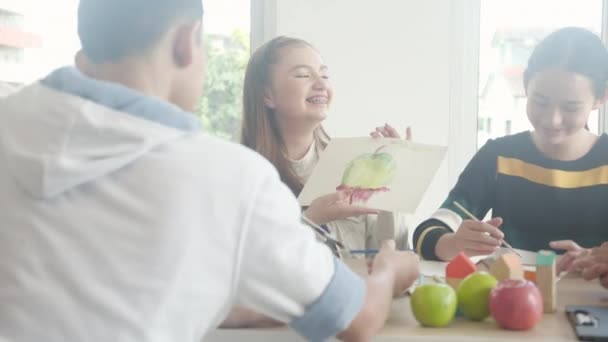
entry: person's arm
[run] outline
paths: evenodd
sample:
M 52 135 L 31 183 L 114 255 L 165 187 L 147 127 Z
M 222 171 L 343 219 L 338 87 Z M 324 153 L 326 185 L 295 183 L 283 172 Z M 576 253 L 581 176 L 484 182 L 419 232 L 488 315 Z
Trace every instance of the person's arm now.
M 492 245 L 502 233 L 494 229 L 497 222 L 493 221 L 488 223 L 472 221 L 454 205 L 455 201 L 463 206 L 476 217 L 482 219 L 493 206 L 496 174 L 497 153 L 494 141 L 488 141 L 477 153 L 472 159 L 461 174 L 456 185 L 451 191 L 448 197 L 441 206 L 431 217 L 420 224 L 415 230 L 413 238 L 413 244 L 419 255 L 428 260 L 450 260 L 459 250 L 469 248 L 472 255 L 475 250 L 489 253 Z M 441 240 L 442 245 L 448 246 L 450 250 L 443 253 L 436 251 Z M 491 233 L 492 240 L 485 239 L 485 232 Z M 455 235 L 461 228 L 465 228 L 461 233 L 462 237 Z M 472 239 L 470 243 L 467 242 L 470 237 Z
M 259 328 L 279 326 L 283 325 L 284 323 L 273 319 L 248 308 L 237 306 L 232 308 L 228 316 L 219 327 L 224 329 L 245 328 Z
M 418 278 L 417 258 L 413 253 L 396 252 L 394 240 L 384 241 L 379 253 L 374 258 L 370 274 L 366 281 L 367 288 L 364 305 L 347 329 L 339 334 L 338 338 L 348 341 L 367 341 L 379 330 L 383 327 L 387 319 L 393 297 L 401 295 Z
M 248 214 L 247 226 L 240 239 L 241 250 L 237 259 L 241 261 L 235 270 L 236 279 L 234 291 L 236 303 L 279 321 L 284 322 L 308 340 L 323 340 L 339 334 L 346 339 L 364 339 L 375 333 L 384 323 L 392 295 L 395 291 L 405 290 L 418 276 L 417 257 L 409 253 L 396 251 L 379 253 L 385 261 L 378 268 L 367 280 L 362 279 L 339 260 L 335 259 L 328 248 L 316 240 L 313 231 L 300 223 L 300 210 L 297 202 L 287 187 L 274 175 L 261 186 Z
M 370 275 L 366 282 L 367 289 L 364 302 L 362 308 L 349 325 L 348 327 L 338 334 L 338 338 L 345 341 L 366 341 L 371 339 L 383 326 L 388 317 L 388 314 L 392 300 L 392 285 L 395 280 L 395 275 L 393 270 L 388 266 L 384 266 L 372 270 Z

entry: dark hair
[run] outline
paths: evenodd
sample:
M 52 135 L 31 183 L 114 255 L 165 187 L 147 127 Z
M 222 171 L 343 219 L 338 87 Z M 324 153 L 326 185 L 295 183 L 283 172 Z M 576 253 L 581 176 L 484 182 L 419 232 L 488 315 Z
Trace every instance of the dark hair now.
M 155 45 L 174 21 L 184 18 L 191 19 L 200 19 L 203 14 L 203 7 L 202 0 L 80 0 L 78 12 L 78 33 L 84 53 L 95 63 L 113 62 L 132 55 L 144 52 Z
M 272 66 L 280 62 L 283 51 L 287 48 L 297 46 L 305 46 L 313 48 L 311 44 L 301 39 L 279 36 L 259 47 L 252 55 L 247 65 L 244 82 L 243 97 L 243 115 L 241 135 L 241 143 L 246 146 L 256 151 L 266 158 L 276 167 L 282 180 L 292 191 L 297 197 L 303 188 L 303 181 L 296 173 L 286 155 L 286 149 L 283 136 L 279 127 L 274 111 L 266 106 L 264 102 L 265 89 L 270 86 Z M 320 124 L 315 130 L 314 137 L 317 147 L 326 148 L 329 137 Z
M 608 52 L 599 37 L 586 29 L 574 27 L 568 27 L 557 30 L 546 37 L 537 45 L 528 61 L 528 66 L 524 73 L 524 86 L 526 89 L 529 82 L 533 75 L 542 70 L 551 67 L 561 67 L 568 71 L 582 75 L 590 79 L 596 98 L 600 98 L 604 97 L 608 80 Z

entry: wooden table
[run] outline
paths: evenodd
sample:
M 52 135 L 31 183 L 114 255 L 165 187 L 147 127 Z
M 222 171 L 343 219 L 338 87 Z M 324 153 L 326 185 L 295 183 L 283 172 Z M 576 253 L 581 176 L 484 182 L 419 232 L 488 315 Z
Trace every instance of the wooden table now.
M 425 328 L 420 326 L 413 316 L 411 311 L 408 297 L 394 300 L 388 322 L 373 341 L 394 341 L 398 340 L 417 341 L 454 341 L 463 342 L 488 341 L 493 342 L 529 340 L 558 342 L 565 341 L 576 341 L 575 335 L 564 313 L 564 306 L 569 305 L 597 305 L 608 306 L 608 290 L 601 287 L 596 281 L 588 282 L 582 279 L 568 276 L 558 281 L 558 311 L 554 314 L 545 314 L 542 319 L 534 329 L 523 332 L 513 332 L 500 329 L 491 319 L 481 322 L 472 322 L 458 316 L 447 328 Z M 252 329 L 216 330 L 205 341 L 303 341 L 296 334 L 286 328 L 274 329 Z M 357 266 L 352 268 L 361 269 Z

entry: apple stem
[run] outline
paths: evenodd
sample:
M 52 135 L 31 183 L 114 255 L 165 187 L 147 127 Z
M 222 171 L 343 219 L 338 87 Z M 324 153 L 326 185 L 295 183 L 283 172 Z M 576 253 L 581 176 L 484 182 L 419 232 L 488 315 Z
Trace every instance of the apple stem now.
M 381 146 L 374 151 L 374 155 L 377 154 L 383 149 L 389 145 L 383 145 Z

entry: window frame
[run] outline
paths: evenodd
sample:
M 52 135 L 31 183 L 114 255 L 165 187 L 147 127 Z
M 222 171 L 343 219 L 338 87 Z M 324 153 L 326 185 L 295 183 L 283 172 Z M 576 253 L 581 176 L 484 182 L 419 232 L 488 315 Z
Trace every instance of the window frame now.
M 477 134 L 478 102 L 480 54 L 480 14 L 481 0 L 456 0 L 454 4 L 452 32 L 452 54 L 458 61 L 454 64 L 462 66 L 452 72 L 451 87 L 449 155 L 449 167 L 448 184 L 450 188 L 455 184 L 460 174 L 468 162 L 477 151 Z M 608 47 L 608 0 L 602 0 L 602 30 L 601 37 L 604 44 Z M 606 106 L 601 107 L 598 116 L 599 121 L 598 126 L 599 134 L 608 133 L 608 119 L 606 115 Z
M 480 44 L 480 20 L 481 0 L 452 0 L 450 4 L 451 10 L 451 37 L 450 50 L 454 67 L 451 71 L 450 80 L 448 146 L 448 189 L 453 187 L 462 171 L 478 149 L 477 142 L 479 73 Z M 279 0 L 251 0 L 251 46 L 252 52 L 269 38 L 276 36 L 278 23 L 277 10 L 280 4 Z M 608 47 L 608 0 L 602 0 L 602 39 Z M 606 109 L 604 105 L 599 112 L 599 121 L 598 125 L 600 134 L 608 132 L 608 120 L 606 116 Z
M 276 17 L 278 3 L 277 0 L 251 0 L 250 5 L 251 16 L 250 25 L 250 42 L 251 52 L 255 51 L 262 44 L 270 37 L 276 36 L 277 28 L 277 15 Z

